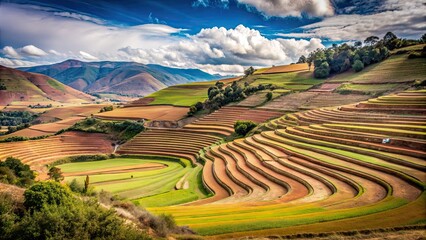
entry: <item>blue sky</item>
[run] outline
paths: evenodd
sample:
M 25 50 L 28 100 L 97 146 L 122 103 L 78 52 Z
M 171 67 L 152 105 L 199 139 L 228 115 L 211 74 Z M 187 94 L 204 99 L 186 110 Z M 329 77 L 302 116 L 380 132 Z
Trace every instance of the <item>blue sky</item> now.
M 72 1 L 68 0 L 56 1 L 0 1 L 0 64 L 13 67 L 53 63 L 72 58 L 88 61 L 134 61 L 146 64 L 153 63 L 174 67 L 187 68 L 198 68 L 213 73 L 230 74 L 239 73 L 247 66 L 260 67 L 294 62 L 301 55 L 330 44 L 362 40 L 371 35 L 383 36 L 387 31 L 392 31 L 401 37 L 418 39 L 426 30 L 425 5 L 421 0 L 406 1 L 392 0 L 217 0 L 156 0 Z

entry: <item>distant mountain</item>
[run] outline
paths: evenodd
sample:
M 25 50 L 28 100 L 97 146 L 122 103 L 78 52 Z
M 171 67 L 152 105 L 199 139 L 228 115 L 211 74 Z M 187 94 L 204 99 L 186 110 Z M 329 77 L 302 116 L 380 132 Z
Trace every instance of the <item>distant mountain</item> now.
M 77 103 L 92 102 L 93 97 L 89 95 L 65 85 L 58 81 L 48 76 L 40 74 L 26 72 L 11 68 L 8 68 L 0 65 L 0 105 L 5 105 L 15 101 L 27 102 L 36 104 L 37 103 L 43 104 L 45 102 Z
M 68 60 L 60 63 L 49 65 L 21 68 L 18 69 L 25 71 L 44 74 L 56 79 L 65 84 L 81 91 L 93 93 L 109 92 L 114 93 L 140 95 L 146 95 L 171 85 L 197 81 L 204 81 L 217 79 L 217 76 L 209 74 L 197 69 L 183 69 L 171 68 L 152 64 L 146 65 L 133 62 L 113 62 L 109 61 L 97 62 L 84 62 L 76 60 Z

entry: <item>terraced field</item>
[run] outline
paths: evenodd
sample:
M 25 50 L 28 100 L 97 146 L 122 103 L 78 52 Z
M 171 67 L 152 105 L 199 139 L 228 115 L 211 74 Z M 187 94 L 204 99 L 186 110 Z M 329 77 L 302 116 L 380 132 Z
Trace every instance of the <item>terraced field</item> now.
M 97 118 L 105 120 L 124 120 L 128 119 L 135 120 L 139 120 L 144 119 L 149 120 L 172 121 L 176 121 L 185 117 L 189 109 L 186 107 L 178 107 L 167 105 L 156 105 L 154 106 L 145 106 L 127 107 L 123 108 L 115 109 L 111 111 L 100 113 L 93 115 Z
M 267 111 L 242 107 L 222 107 L 222 108 L 190 124 L 184 126 L 184 129 L 225 136 L 232 134 L 234 130 L 233 124 L 238 120 L 248 120 L 252 121 L 256 123 L 261 123 L 273 118 L 279 117 L 284 113 L 276 111 Z
M 163 104 L 170 104 L 176 106 L 181 106 L 188 107 L 198 102 L 202 102 L 208 98 L 207 91 L 209 87 L 214 85 L 217 81 L 209 81 L 207 82 L 200 82 L 184 84 L 177 85 L 168 87 L 147 96 L 149 100 L 146 104 L 154 105 Z M 222 79 L 220 81 L 226 84 L 240 79 L 240 77 L 234 77 L 236 78 Z
M 266 68 L 260 69 L 254 72 L 255 75 L 259 74 L 263 74 L 282 73 L 292 72 L 303 71 L 307 71 L 309 68 L 307 63 L 302 63 L 300 64 L 292 64 L 288 65 L 276 66 L 270 68 Z
M 119 154 L 146 155 L 151 155 L 170 156 L 187 159 L 188 160 L 195 164 L 199 155 L 199 151 L 205 147 L 207 147 L 220 140 L 220 137 L 204 134 L 194 131 L 183 129 L 151 129 L 141 133 L 130 141 L 121 146 L 117 152 Z
M 97 191 L 105 190 L 138 203 L 144 207 L 161 206 L 165 206 L 194 201 L 205 197 L 205 191 L 198 187 L 202 185 L 199 182 L 202 166 L 200 165 L 193 168 L 187 160 L 183 160 L 176 158 L 146 156 L 142 158 L 117 158 L 99 161 L 72 163 L 63 164 L 58 166 L 64 173 L 65 177 L 65 181 L 70 182 L 75 179 L 82 184 L 89 174 L 91 186 Z
M 203 182 L 215 195 L 209 198 L 184 206 L 148 208 L 157 213 L 172 213 L 179 224 L 188 225 L 200 234 L 220 238 L 281 235 L 311 232 L 339 231 L 359 229 L 390 227 L 422 223 L 426 222 L 426 196 L 424 192 L 426 185 L 426 117 L 415 111 L 422 108 L 412 104 L 426 97 L 426 92 L 412 91 L 377 99 L 367 107 L 378 103 L 408 107 L 405 113 L 374 111 L 377 107 L 371 107 L 369 111 L 357 111 L 366 107 L 360 106 L 320 109 L 290 114 L 270 122 L 267 126 L 273 130 L 263 132 L 244 139 L 239 139 L 210 148 L 204 156 Z
M 75 155 L 109 154 L 113 151 L 111 143 L 107 138 L 106 135 L 100 134 L 92 134 L 77 132 L 67 132 L 62 134 L 39 140 L 33 140 L 18 142 L 0 143 L 0 161 L 10 156 L 21 159 L 24 163 L 29 164 L 31 167 L 40 171 L 44 171 L 43 169 L 44 165 L 65 157 Z

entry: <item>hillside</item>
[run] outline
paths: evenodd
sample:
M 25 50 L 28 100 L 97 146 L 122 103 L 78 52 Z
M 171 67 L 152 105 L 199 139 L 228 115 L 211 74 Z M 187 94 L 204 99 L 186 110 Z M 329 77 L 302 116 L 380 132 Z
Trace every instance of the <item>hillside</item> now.
M 217 77 L 209 74 L 197 69 L 178 69 L 165 67 L 158 65 L 148 65 L 132 62 L 113 62 L 109 61 L 97 62 L 84 62 L 76 60 L 68 60 L 57 64 L 20 68 L 20 70 L 44 74 L 54 78 L 65 84 L 81 91 L 96 93 L 114 93 L 134 95 L 145 95 L 159 90 L 167 86 L 196 81 L 203 81 L 216 79 Z
M 80 103 L 91 102 L 93 97 L 65 85 L 50 77 L 40 74 L 29 73 L 14 69 L 5 67 L 0 65 L 0 84 L 5 86 L 6 90 L 0 90 L 0 105 L 7 105 L 14 101 L 27 102 L 30 104 L 46 104 L 58 102 L 61 103 Z

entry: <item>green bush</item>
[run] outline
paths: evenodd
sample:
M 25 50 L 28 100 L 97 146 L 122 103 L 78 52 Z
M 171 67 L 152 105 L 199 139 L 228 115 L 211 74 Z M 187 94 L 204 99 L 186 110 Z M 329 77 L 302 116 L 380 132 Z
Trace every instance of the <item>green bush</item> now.
M 352 66 L 352 68 L 353 68 L 355 72 L 359 72 L 364 69 L 364 65 L 362 61 L 358 60 L 356 60 Z
M 149 236 L 136 229 L 132 226 L 126 224 L 116 216 L 113 210 L 107 210 L 99 205 L 95 200 L 88 200 L 84 201 L 72 195 L 68 189 L 55 182 L 41 182 L 36 184 L 25 192 L 24 208 L 19 208 L 12 198 L 4 194 L 0 195 L 0 233 L 1 239 L 110 239 L 149 239 Z
M 314 71 L 314 76 L 317 78 L 327 78 L 329 76 L 330 72 L 330 68 L 328 63 L 326 62 L 322 62 L 319 67 L 316 67 Z
M 271 100 L 273 96 L 272 92 L 268 92 L 266 95 L 267 102 L 268 101 L 270 101 Z
M 24 205 L 28 210 L 34 211 L 41 210 L 44 206 L 49 205 L 62 205 L 71 206 L 74 200 L 72 195 L 70 191 L 63 187 L 57 182 L 48 181 L 46 182 L 40 182 L 35 184 L 28 189 L 24 193 Z
M 33 182 L 36 176 L 34 171 L 30 169 L 29 165 L 23 164 L 19 159 L 11 157 L 7 157 L 5 161 L 1 162 L 0 163 L 0 181 L 6 182 L 10 184 L 15 184 L 22 187 L 30 186 Z
M 239 120 L 234 124 L 234 128 L 235 132 L 239 135 L 244 136 L 253 129 L 257 126 L 254 122 L 250 121 L 245 121 Z

